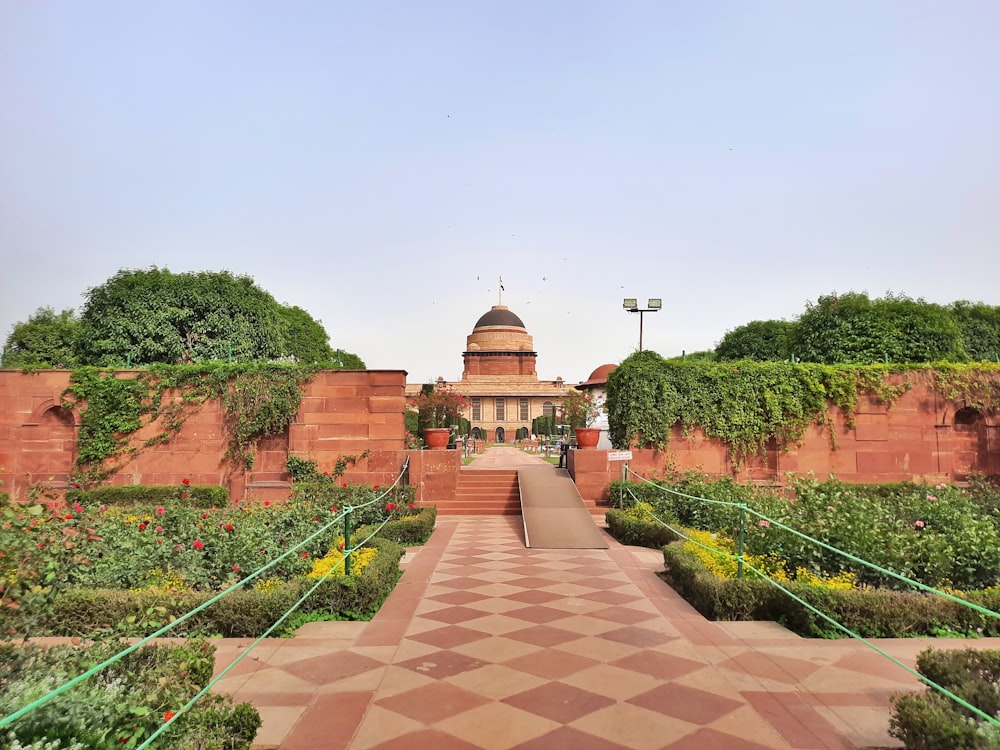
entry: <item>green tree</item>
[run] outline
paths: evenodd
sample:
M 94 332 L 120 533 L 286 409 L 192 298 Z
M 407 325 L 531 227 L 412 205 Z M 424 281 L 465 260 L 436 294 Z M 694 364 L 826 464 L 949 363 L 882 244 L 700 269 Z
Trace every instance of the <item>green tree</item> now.
M 724 361 L 731 361 L 747 359 L 761 361 L 777 361 L 788 360 L 793 353 L 790 347 L 797 325 L 793 322 L 779 320 L 753 321 L 727 332 L 715 349 L 716 359 Z
M 71 308 L 57 314 L 51 307 L 41 307 L 24 322 L 18 322 L 7 338 L 0 367 L 9 368 L 37 368 L 70 369 L 77 365 L 75 350 L 81 324 Z
M 281 306 L 278 311 L 283 326 L 284 354 L 294 356 L 296 361 L 308 364 L 325 363 L 334 361 L 334 353 L 329 344 L 329 336 L 320 322 L 316 320 L 305 310 L 296 306 Z
M 284 329 L 278 304 L 270 294 L 260 289 L 250 277 L 221 272 L 174 273 L 154 267 L 146 270 L 121 270 L 104 284 L 86 291 L 87 301 L 82 313 L 78 353 L 81 363 L 100 366 L 139 366 L 151 364 L 223 360 L 248 361 L 276 359 L 284 355 Z
M 828 363 L 875 363 L 886 361 L 895 363 L 947 361 L 963 361 L 967 359 L 959 326 L 953 314 L 942 306 L 891 294 L 881 299 L 871 300 L 865 293 L 834 294 L 820 297 L 816 304 L 809 304 L 797 322 L 792 350 L 801 361 Z
M 956 301 L 949 307 L 961 330 L 964 348 L 972 361 L 1000 361 L 1000 307 L 987 305 L 980 302 Z

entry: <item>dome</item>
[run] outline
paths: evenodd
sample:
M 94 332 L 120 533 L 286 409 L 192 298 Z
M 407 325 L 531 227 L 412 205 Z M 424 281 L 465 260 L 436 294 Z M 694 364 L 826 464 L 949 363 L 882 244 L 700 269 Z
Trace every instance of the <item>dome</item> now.
M 492 307 L 490 311 L 481 316 L 473 329 L 498 326 L 503 327 L 515 327 L 523 329 L 525 328 L 524 324 L 517 315 L 513 313 L 505 306 L 499 305 Z
M 605 384 L 610 373 L 618 367 L 614 364 L 604 364 L 594 370 L 586 381 L 581 383 L 576 387 L 585 387 Z

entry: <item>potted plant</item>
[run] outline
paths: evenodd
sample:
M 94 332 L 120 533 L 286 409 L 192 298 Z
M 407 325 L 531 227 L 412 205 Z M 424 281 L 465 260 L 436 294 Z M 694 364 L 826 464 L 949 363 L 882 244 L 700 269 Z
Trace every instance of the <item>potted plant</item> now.
M 449 426 L 460 424 L 461 417 L 468 404 L 466 397 L 454 391 L 451 387 L 441 384 L 425 384 L 418 395 L 410 399 L 409 405 L 419 413 L 418 425 L 428 447 L 435 450 L 443 450 L 447 446 L 451 430 Z
M 574 429 L 578 447 L 582 449 L 595 449 L 599 440 L 601 429 L 592 426 L 602 413 L 603 409 L 603 400 L 595 397 L 588 391 L 583 391 L 572 389 L 563 399 L 560 410 L 563 421 Z

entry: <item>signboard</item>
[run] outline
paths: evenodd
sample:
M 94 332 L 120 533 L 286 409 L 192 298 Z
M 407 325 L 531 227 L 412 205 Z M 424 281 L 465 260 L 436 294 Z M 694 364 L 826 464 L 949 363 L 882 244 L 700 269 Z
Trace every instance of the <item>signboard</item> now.
M 632 451 L 628 450 L 623 451 L 608 451 L 608 461 L 629 461 L 633 459 Z

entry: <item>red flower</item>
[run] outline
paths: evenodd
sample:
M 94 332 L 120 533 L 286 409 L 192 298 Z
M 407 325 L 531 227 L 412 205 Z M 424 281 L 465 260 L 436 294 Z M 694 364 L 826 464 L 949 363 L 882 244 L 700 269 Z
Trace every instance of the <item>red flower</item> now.
M 167 711 L 164 715 L 164 722 L 169 722 L 175 715 L 175 713 L 171 711 Z M 187 481 L 186 479 L 185 482 Z
M 240 572 L 241 570 L 240 566 L 238 564 L 234 564 L 233 566 L 232 564 L 232 570 L 235 572 Z
M 139 524 L 138 529 L 141 531 L 145 530 L 147 526 L 147 524 L 143 522 Z
M 207 512 L 203 512 L 201 515 L 202 520 L 203 519 L 207 519 L 208 517 L 208 516 Z
M 347 482 L 342 482 L 341 486 L 345 488 L 348 486 Z
M 71 520 L 73 519 L 73 515 L 71 514 L 67 514 L 64 516 L 64 520 Z
M 321 519 L 317 516 L 312 520 L 315 522 L 319 522 L 320 520 Z
M 73 483 L 72 486 L 74 489 L 78 489 L 82 486 L 78 483 Z
M 414 503 L 409 503 L 408 506 L 409 509 L 413 510 L 415 507 Z
M 182 484 L 186 486 L 190 484 L 190 480 L 188 478 L 184 478 L 183 480 L 182 478 Z
M 338 508 L 335 506 L 331 506 L 331 512 L 336 513 L 338 512 Z
M 44 548 L 44 543 L 41 543 L 41 542 L 37 544 L 37 548 L 40 549 Z
M 186 492 L 185 492 L 181 494 L 182 499 L 185 499 L 189 498 L 189 494 Z
M 74 511 L 78 513 L 82 513 L 84 509 L 83 508 L 78 502 L 74 501 L 73 506 L 72 506 Z
M 266 500 L 262 503 L 265 507 L 270 506 L 271 502 Z
M 202 550 L 204 547 L 204 543 L 199 540 L 195 540 L 192 544 L 193 548 L 198 550 Z
M 345 544 L 342 540 L 342 542 L 340 542 L 338 547 L 340 551 L 341 550 L 344 550 L 345 546 Z
M 373 490 L 377 490 L 381 487 L 380 486 L 379 484 L 375 484 L 373 487 Z
M 301 555 L 301 557 L 305 559 L 309 557 L 309 554 L 306 552 L 302 552 Z
M 385 509 L 390 512 L 395 510 L 397 507 L 396 503 L 391 502 L 386 504 Z
M 164 507 L 160 506 L 161 507 L 157 507 L 155 511 L 157 515 L 162 515 L 166 512 L 165 511 Z
M 232 531 L 234 530 L 234 526 L 231 524 L 226 524 L 225 527 L 226 531 Z

